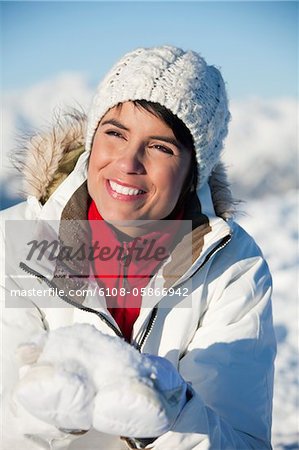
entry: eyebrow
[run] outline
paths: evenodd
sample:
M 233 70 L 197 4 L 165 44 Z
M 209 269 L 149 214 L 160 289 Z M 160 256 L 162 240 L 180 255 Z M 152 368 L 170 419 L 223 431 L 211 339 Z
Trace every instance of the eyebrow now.
M 129 131 L 129 128 L 128 128 L 122 124 L 122 123 L 117 120 L 112 118 L 113 119 L 109 119 L 101 123 L 100 125 L 106 125 L 108 124 L 113 125 L 117 127 L 126 131 Z
M 174 138 L 166 136 L 158 135 L 153 135 L 155 136 L 151 136 L 148 138 L 153 139 L 160 140 L 171 144 L 175 146 L 179 149 L 181 149 L 181 146 L 178 141 Z M 100 124 L 101 126 L 108 125 L 110 124 L 119 128 L 126 131 L 130 131 L 130 129 L 128 128 L 120 122 L 117 120 L 112 118 L 104 121 Z
M 181 149 L 181 146 L 178 141 L 174 138 L 166 136 L 159 136 L 155 135 L 157 136 L 150 136 L 151 139 L 155 139 L 163 141 L 171 144 L 175 146 L 179 149 Z

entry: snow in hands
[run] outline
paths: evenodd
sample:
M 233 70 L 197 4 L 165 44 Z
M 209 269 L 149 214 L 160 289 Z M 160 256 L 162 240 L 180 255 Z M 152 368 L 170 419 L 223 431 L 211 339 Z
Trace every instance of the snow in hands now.
M 155 356 L 143 355 L 120 338 L 105 335 L 89 324 L 75 324 L 75 325 L 58 329 L 38 336 L 29 342 L 21 345 L 18 349 L 18 355 L 23 364 L 30 366 L 16 387 L 15 394 L 16 399 L 26 410 L 39 419 L 65 430 L 87 430 L 93 426 L 97 430 L 111 434 L 140 437 L 152 437 L 160 435 L 169 430 L 185 401 L 186 384 L 168 360 Z M 166 381 L 171 379 L 171 383 Z

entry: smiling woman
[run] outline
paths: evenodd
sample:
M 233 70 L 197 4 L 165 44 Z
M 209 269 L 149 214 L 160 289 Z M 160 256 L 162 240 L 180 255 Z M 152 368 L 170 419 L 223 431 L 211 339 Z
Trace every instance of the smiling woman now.
M 73 114 L 70 123 L 58 122 L 51 133 L 35 136 L 29 143 L 29 155 L 23 169 L 31 188 L 27 202 L 1 213 L 6 222 L 6 271 L 3 284 L 4 375 L 6 413 L 4 430 L 6 450 L 51 448 L 77 450 L 81 448 L 115 450 L 126 448 L 176 449 L 183 450 L 270 449 L 273 367 L 275 348 L 271 307 L 271 277 L 262 253 L 253 240 L 233 219 L 234 204 L 221 160 L 221 154 L 230 116 L 224 82 L 218 69 L 208 65 L 198 53 L 169 46 L 145 49 L 141 48 L 127 54 L 112 68 L 97 89 L 87 118 Z M 21 293 L 45 292 L 36 298 Z M 14 356 L 19 354 L 20 375 Z
M 115 107 L 109 110 L 100 122 L 94 137 L 88 170 L 88 189 L 91 197 L 95 202 L 99 212 L 106 221 L 141 220 L 160 220 L 168 217 L 175 208 L 181 194 L 188 175 L 191 171 L 191 155 L 194 150 L 185 148 L 183 143 L 177 141 L 172 129 L 152 112 L 137 106 L 132 102 L 125 102 L 121 108 Z

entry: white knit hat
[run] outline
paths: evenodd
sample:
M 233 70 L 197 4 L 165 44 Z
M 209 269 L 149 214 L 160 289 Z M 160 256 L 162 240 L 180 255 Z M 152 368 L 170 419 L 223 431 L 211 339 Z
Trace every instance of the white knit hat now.
M 145 100 L 158 103 L 165 107 L 185 123 L 193 138 L 198 166 L 198 182 L 200 188 L 208 178 L 219 159 L 223 144 L 223 140 L 227 133 L 227 126 L 230 116 L 224 82 L 218 69 L 213 66 L 207 65 L 205 61 L 198 53 L 191 51 L 184 51 L 179 48 L 167 46 L 152 48 L 140 48 L 125 55 L 110 71 L 98 87 L 88 115 L 86 139 L 86 150 L 90 151 L 94 134 L 101 119 L 109 109 L 122 102 L 137 100 Z

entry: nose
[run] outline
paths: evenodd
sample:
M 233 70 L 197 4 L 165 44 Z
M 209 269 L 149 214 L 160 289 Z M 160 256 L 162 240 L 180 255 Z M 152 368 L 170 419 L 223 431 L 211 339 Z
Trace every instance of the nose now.
M 126 174 L 141 174 L 145 173 L 145 170 L 143 158 L 143 145 L 139 144 L 128 144 L 123 150 L 119 156 L 117 160 L 117 165 L 120 171 Z

